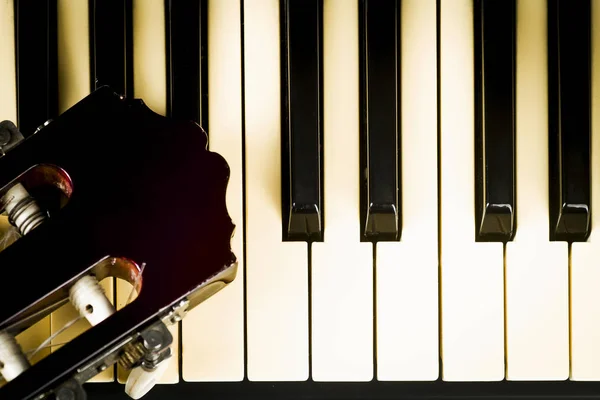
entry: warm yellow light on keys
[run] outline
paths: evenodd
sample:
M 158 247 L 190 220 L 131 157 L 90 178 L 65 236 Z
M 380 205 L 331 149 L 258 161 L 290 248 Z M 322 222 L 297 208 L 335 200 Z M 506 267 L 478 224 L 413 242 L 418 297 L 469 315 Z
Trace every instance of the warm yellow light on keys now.
M 88 3 L 77 0 L 58 0 L 57 7 L 58 54 L 58 71 L 59 113 L 66 111 L 90 93 L 90 60 L 89 37 L 89 22 Z
M 246 277 L 248 377 L 251 381 L 295 381 L 308 379 L 308 258 L 306 242 L 282 242 L 281 183 L 281 121 L 279 0 L 274 0 L 244 1 L 245 125 L 246 193 Z
M 5 120 L 10 120 L 16 124 L 17 122 L 17 113 L 15 56 L 14 13 L 14 1 L 4 1 L 0 3 L 0 93 L 3 93 L 0 97 L 0 121 Z
M 471 0 L 441 0 L 441 60 L 441 246 L 441 316 L 442 358 L 443 362 L 442 379 L 448 381 L 495 381 L 504 379 L 504 310 L 503 245 L 499 243 L 475 243 L 474 169 L 474 123 L 473 6 Z
M 166 115 L 166 77 L 165 44 L 165 16 L 164 12 L 165 2 L 161 0 L 133 0 L 133 23 L 134 97 L 142 99 L 149 108 L 160 115 Z M 157 383 L 177 383 L 179 379 L 179 325 L 168 326 L 173 338 L 173 342 L 171 346 L 172 358 L 169 362 L 169 367 Z M 130 293 L 131 286 L 124 281 L 118 280 L 116 296 L 118 310 L 127 300 Z M 126 380 L 126 374 L 118 367 L 118 380 L 123 384 Z
M 594 381 L 600 380 L 600 289 L 600 249 L 598 245 L 600 230 L 600 174 L 592 172 L 591 177 L 592 218 L 591 233 L 587 243 L 572 243 L 571 264 L 571 364 L 570 379 L 581 381 L 587 380 Z M 591 171 L 600 171 L 600 30 L 600 4 L 595 0 L 591 5 L 591 29 L 592 61 L 591 66 L 592 72 L 591 79 L 592 101 L 591 106 L 592 116 L 591 120 L 592 136 Z
M 236 227 L 235 235 L 232 239 L 232 250 L 238 259 L 238 273 L 234 282 L 188 314 L 182 322 L 182 378 L 187 381 L 241 381 L 244 377 L 244 316 L 243 283 L 244 278 L 243 249 L 242 167 L 241 90 L 241 39 L 240 0 L 211 0 L 208 4 L 208 68 L 209 94 L 208 98 L 209 126 L 209 150 L 217 152 L 225 158 L 230 168 L 230 177 L 227 189 L 227 209 Z
M 165 2 L 161 0 L 133 0 L 133 53 L 134 97 L 143 99 L 147 106 L 155 112 L 161 115 L 166 115 L 166 65 L 165 42 Z
M 516 163 L 517 229 L 514 241 L 507 244 L 506 253 L 506 318 L 507 380 L 563 380 L 569 377 L 568 247 L 566 242 L 549 242 L 548 191 L 547 57 L 547 6 L 544 0 L 517 1 L 516 110 Z
M 403 0 L 401 12 L 401 53 L 402 75 L 401 79 L 402 119 L 401 131 L 402 147 L 402 209 L 403 225 L 402 240 L 398 242 L 381 242 L 377 244 L 377 306 L 377 380 L 436 380 L 439 374 L 438 293 L 438 250 L 437 139 L 436 0 Z
M 59 0 L 57 4 L 58 52 L 58 89 L 59 112 L 62 113 L 90 94 L 90 77 L 88 3 L 71 0 Z M 90 328 L 90 324 L 83 318 L 52 339 L 52 352 L 57 351 L 63 343 L 67 343 Z M 54 334 L 78 318 L 78 314 L 70 303 L 51 314 L 51 334 Z M 91 379 L 90 382 L 109 382 L 114 380 L 114 369 L 109 368 Z M 106 279 L 100 284 L 108 298 L 113 300 L 113 279 Z
M 73 321 L 81 317 L 71 303 L 67 303 L 55 312 L 51 314 L 51 327 L 52 335 L 68 324 L 72 324 L 69 328 L 59 334 L 52 339 L 53 346 L 51 350 L 54 352 L 61 348 L 63 343 L 67 343 L 86 331 L 91 327 L 90 323 L 85 319 L 81 319 L 73 324 Z M 114 368 L 108 368 L 89 380 L 88 382 L 110 382 L 114 381 Z M 114 293 L 114 284 L 112 278 L 108 278 L 99 283 L 107 298 L 113 303 Z
M 325 0 L 323 12 L 324 153 L 324 242 L 313 244 L 312 263 L 312 374 L 315 381 L 370 381 L 373 377 L 373 259 L 372 244 L 360 242 L 359 181 L 359 152 L 358 5 L 356 0 Z

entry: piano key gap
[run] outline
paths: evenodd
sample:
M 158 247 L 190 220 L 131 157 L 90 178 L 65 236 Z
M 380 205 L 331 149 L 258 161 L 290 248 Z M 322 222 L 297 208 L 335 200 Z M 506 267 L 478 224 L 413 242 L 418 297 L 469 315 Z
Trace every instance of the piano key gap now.
M 443 345 L 442 336 L 442 270 L 441 264 L 442 254 L 442 229 L 441 210 L 442 206 L 441 191 L 441 0 L 436 0 L 436 108 L 437 152 L 437 163 L 436 167 L 437 171 L 437 200 L 438 238 L 437 243 L 438 265 L 438 332 L 439 366 L 438 379 L 441 380 L 443 375 L 443 360 L 441 355 L 443 354 L 442 343 Z
M 247 191 L 246 174 L 246 110 L 245 106 L 246 102 L 245 87 L 245 41 L 244 26 L 245 16 L 244 12 L 245 4 L 245 0 L 240 0 L 240 39 L 241 75 L 241 145 L 242 161 L 241 165 L 242 169 L 242 215 L 243 221 L 247 221 L 247 200 L 246 195 Z M 249 382 L 248 375 L 248 323 L 247 300 L 247 273 L 243 273 L 243 293 L 242 297 L 243 307 L 243 313 L 244 365 L 244 373 L 243 382 Z M 247 248 L 246 244 L 247 232 L 247 225 L 245 222 L 242 228 L 243 240 L 242 251 L 243 265 L 247 266 Z
M 377 249 L 377 243 L 375 242 L 372 244 L 373 248 L 373 261 L 372 265 L 373 277 L 372 283 L 373 291 L 373 375 L 372 382 L 377 381 L 378 372 L 377 353 L 378 355 L 377 337 L 378 339 L 377 330 L 377 321 L 378 323 L 377 314 Z

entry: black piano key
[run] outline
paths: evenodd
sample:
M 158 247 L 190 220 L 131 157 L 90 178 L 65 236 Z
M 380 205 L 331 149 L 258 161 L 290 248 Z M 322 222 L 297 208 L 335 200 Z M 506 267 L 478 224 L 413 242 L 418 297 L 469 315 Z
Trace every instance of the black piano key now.
M 475 0 L 474 11 L 475 112 L 475 129 L 476 241 L 510 241 L 514 237 L 516 208 L 515 193 L 516 180 L 515 175 L 515 17 L 515 0 Z
M 17 110 L 17 119 L 16 124 L 25 137 L 31 136 L 37 128 L 50 119 L 55 118 L 58 113 L 58 71 L 57 48 L 57 7 L 56 0 L 14 0 L 15 23 Z
M 281 52 L 282 128 L 282 194 L 283 240 L 292 240 L 321 241 L 323 236 L 322 169 L 323 165 L 322 150 L 322 0 L 282 0 L 280 10 L 282 47 Z
M 199 124 L 208 132 L 208 72 L 207 53 L 208 49 L 207 32 L 207 0 L 180 1 L 174 0 L 165 0 L 166 29 L 167 87 L 167 114 L 173 118 L 193 121 Z
M 361 169 L 366 179 L 361 186 L 361 229 L 364 235 L 362 240 L 390 241 L 399 240 L 401 233 L 401 201 L 400 184 L 401 180 L 400 121 L 400 72 L 399 1 L 361 0 L 359 11 L 360 53 L 360 87 Z
M 91 91 L 108 84 L 114 91 L 127 97 L 133 97 L 133 41 L 132 0 L 89 0 L 89 19 L 90 47 Z
M 591 73 L 590 66 L 590 23 L 591 6 L 589 0 L 567 1 L 549 0 L 548 5 L 548 79 L 549 171 L 550 240 L 562 241 L 585 241 L 590 232 L 590 215 L 591 211 L 590 194 L 590 121 L 591 117 L 590 102 Z

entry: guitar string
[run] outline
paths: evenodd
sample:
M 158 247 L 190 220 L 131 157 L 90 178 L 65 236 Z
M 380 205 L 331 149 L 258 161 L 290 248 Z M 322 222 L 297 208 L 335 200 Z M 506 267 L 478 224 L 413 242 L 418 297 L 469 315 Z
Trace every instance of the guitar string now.
M 65 331 L 79 321 L 85 318 L 85 316 L 81 315 L 67 322 L 63 327 L 50 336 L 45 340 L 35 349 L 30 350 L 24 354 L 28 355 L 29 362 L 40 351 L 44 349 L 63 345 L 69 342 L 55 343 L 51 343 L 56 337 Z M 136 291 L 135 288 L 138 286 L 139 280 L 142 276 L 146 265 L 146 263 L 143 263 L 140 268 L 140 273 L 136 277 L 134 281 L 125 305 L 125 306 L 129 304 L 133 301 L 133 296 Z
M 33 352 L 30 351 L 25 355 L 30 354 L 28 357 L 29 361 L 37 354 L 43 349 L 48 347 L 52 347 L 51 341 L 63 332 L 82 319 L 86 317 L 82 315 L 69 321 L 60 329 L 50 336 L 40 344 L 37 348 L 33 350 Z
M 21 235 L 18 230 L 14 225 L 10 224 L 8 220 L 8 216 L 0 215 L 0 227 L 5 226 L 7 230 L 1 229 L 4 231 L 0 231 L 0 252 L 1 252 L 10 246 L 19 239 Z
M 84 315 L 80 315 L 66 322 L 65 325 L 51 335 L 35 348 L 33 348 L 24 353 L 29 362 L 41 351 L 48 348 L 52 348 L 64 345 L 69 343 L 68 341 L 59 343 L 52 343 L 53 340 L 85 317 Z M 0 232 L 0 253 L 22 237 L 19 231 L 14 225 L 8 223 L 8 217 L 4 212 L 7 201 L 0 201 L 0 222 L 5 219 L 8 227 L 4 232 Z M 128 296 L 125 306 L 131 303 L 136 288 L 137 287 L 145 269 L 146 263 L 142 263 L 139 274 L 135 278 Z M 0 386 L 7 382 L 0 373 Z

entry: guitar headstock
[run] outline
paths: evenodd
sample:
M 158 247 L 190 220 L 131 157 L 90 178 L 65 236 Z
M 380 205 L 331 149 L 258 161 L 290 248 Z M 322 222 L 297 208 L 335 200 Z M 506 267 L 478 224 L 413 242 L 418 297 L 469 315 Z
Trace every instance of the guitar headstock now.
M 0 253 L 3 286 L 15 287 L 14 291 L 0 291 L 0 371 L 8 382 L 0 388 L 0 399 L 39 399 L 62 392 L 83 396 L 81 384 L 116 363 L 137 372 L 139 378 L 160 368 L 160 361 L 169 356 L 170 335 L 167 326 L 177 322 L 190 310 L 223 288 L 236 277 L 237 262 L 229 244 L 235 228 L 226 208 L 226 193 L 229 176 L 228 164 L 220 155 L 207 150 L 207 135 L 197 124 L 172 120 L 154 113 L 140 100 L 126 100 L 105 87 L 94 92 L 41 129 L 0 155 L 0 208 L 17 232 L 17 239 Z M 29 365 L 10 343 L 12 339 L 69 301 L 88 321 L 92 327 L 34 365 Z M 98 289 L 98 283 L 109 276 L 128 281 L 138 292 L 135 301 L 116 311 Z

